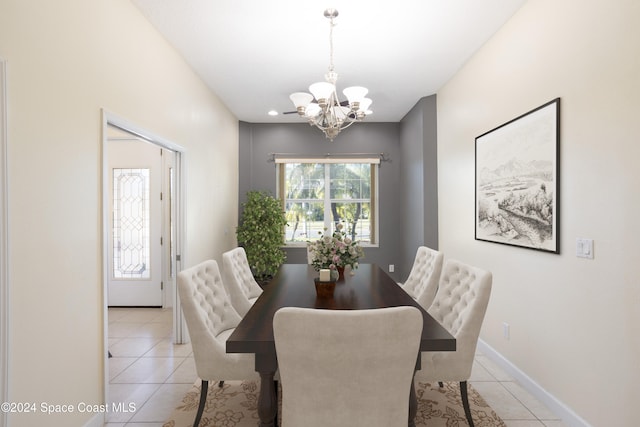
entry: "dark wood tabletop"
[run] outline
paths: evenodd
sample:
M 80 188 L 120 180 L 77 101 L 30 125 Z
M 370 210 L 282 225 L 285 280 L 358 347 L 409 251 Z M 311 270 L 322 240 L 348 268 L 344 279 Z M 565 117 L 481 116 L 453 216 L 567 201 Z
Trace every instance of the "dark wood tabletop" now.
M 420 351 L 454 351 L 456 347 L 455 339 L 387 274 L 375 264 L 361 264 L 352 276 L 347 268 L 345 278 L 337 281 L 333 299 L 320 299 L 316 297 L 314 280 L 319 274 L 308 264 L 284 264 L 252 307 L 227 341 L 226 348 L 227 353 L 259 353 L 275 351 L 272 323 L 273 315 L 279 308 L 291 306 L 324 309 L 366 309 L 399 306 L 416 306 L 422 311 L 424 321 Z

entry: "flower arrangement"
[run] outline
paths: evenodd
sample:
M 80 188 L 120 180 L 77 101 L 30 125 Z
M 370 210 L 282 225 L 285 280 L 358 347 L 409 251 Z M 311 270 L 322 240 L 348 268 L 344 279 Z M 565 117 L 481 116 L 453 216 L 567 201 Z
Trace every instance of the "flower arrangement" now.
M 308 249 L 310 253 L 312 261 L 311 263 L 316 270 L 327 269 L 336 270 L 341 267 L 351 266 L 352 270 L 358 268 L 358 260 L 364 256 L 364 252 L 358 241 L 351 239 L 343 230 L 344 227 L 342 223 L 338 223 L 335 230 L 331 236 L 325 235 L 317 240 L 308 242 Z M 317 232 L 322 235 L 322 232 Z

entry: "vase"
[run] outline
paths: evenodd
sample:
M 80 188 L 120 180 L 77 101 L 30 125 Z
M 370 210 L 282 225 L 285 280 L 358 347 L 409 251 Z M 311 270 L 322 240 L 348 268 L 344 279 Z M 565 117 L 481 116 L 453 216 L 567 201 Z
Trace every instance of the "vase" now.
M 345 275 L 344 277 L 345 267 L 344 266 L 340 267 L 337 267 L 338 275 L 338 280 L 344 280 Z
M 316 294 L 318 298 L 332 298 L 334 293 L 336 282 L 334 281 L 324 282 L 326 281 L 320 281 L 319 279 L 315 279 L 315 284 Z

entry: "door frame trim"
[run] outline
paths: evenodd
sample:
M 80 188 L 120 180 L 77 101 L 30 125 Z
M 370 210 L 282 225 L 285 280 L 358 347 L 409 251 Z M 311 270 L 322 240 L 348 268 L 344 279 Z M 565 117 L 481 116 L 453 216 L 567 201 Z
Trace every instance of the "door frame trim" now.
M 176 272 L 180 271 L 186 260 L 185 241 L 186 231 L 184 219 L 186 218 L 186 170 L 185 165 L 186 149 L 182 146 L 135 125 L 129 121 L 102 108 L 102 115 L 102 201 L 102 253 L 103 321 L 104 393 L 105 403 L 108 402 L 109 373 L 108 350 L 108 257 L 109 220 L 110 216 L 108 211 L 109 183 L 108 148 L 107 128 L 111 125 L 137 136 L 158 146 L 173 151 L 175 155 L 175 173 L 178 183 L 175 196 L 176 216 L 175 220 L 176 228 L 175 253 L 179 256 L 176 262 Z M 182 312 L 177 293 L 177 286 L 173 286 L 173 327 L 174 343 L 179 344 L 184 343 L 186 338 L 186 327 L 183 320 Z
M 8 250 L 9 246 L 8 225 L 8 195 L 7 130 L 6 71 L 6 61 L 0 56 L 0 188 L 1 192 L 0 201 L 0 316 L 0 402 L 8 402 L 9 388 L 9 368 L 10 364 L 9 345 L 9 324 L 10 320 L 9 285 L 9 259 Z M 4 427 L 8 423 L 7 413 L 0 410 L 0 427 Z

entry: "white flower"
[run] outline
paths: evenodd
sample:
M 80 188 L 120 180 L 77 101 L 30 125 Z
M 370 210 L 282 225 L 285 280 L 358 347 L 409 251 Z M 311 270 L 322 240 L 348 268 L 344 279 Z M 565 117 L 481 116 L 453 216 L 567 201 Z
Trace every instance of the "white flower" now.
M 317 270 L 323 268 L 332 268 L 350 266 L 354 269 L 358 267 L 358 261 L 364 254 L 358 242 L 347 236 L 347 234 L 341 231 L 344 226 L 340 222 L 330 236 L 319 232 L 321 236 L 318 240 L 312 242 L 308 242 L 309 251 L 312 259 L 312 264 Z

